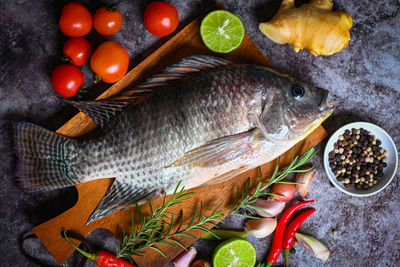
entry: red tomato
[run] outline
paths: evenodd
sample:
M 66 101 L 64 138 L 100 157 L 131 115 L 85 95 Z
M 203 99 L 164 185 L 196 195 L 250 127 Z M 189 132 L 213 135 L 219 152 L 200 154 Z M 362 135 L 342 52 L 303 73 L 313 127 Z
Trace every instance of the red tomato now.
M 90 63 L 92 70 L 105 82 L 109 83 L 113 83 L 117 81 L 124 76 L 128 69 L 129 65 L 129 56 L 126 50 L 119 43 L 112 41 L 107 41 L 103 43 L 96 49 L 91 58 Z
M 61 95 L 65 97 L 71 97 L 75 95 L 79 89 L 84 83 L 84 78 L 83 74 L 80 69 L 75 66 L 67 64 L 65 64 L 57 67 L 52 73 L 51 78 L 52 85 L 56 92 Z
M 159 1 L 155 1 L 150 3 L 146 8 L 144 14 L 144 24 L 147 30 L 154 35 L 161 36 L 165 36 L 173 32 L 177 28 L 179 20 L 179 15 L 177 9 L 172 5 L 168 3 Z
M 70 2 L 63 7 L 61 15 L 59 22 L 59 26 L 62 32 L 66 35 L 72 37 L 80 37 L 85 35 L 89 33 L 92 27 L 92 17 L 90 13 L 86 7 L 79 3 L 74 2 Z
M 95 29 L 99 34 L 104 35 L 106 36 L 115 34 L 117 32 L 121 29 L 123 22 L 123 18 L 120 12 L 113 6 L 113 7 L 109 8 L 103 7 L 97 10 L 94 15 L 93 18 L 93 24 Z
M 63 54 L 68 57 L 68 61 L 74 65 L 79 66 L 83 65 L 84 64 L 89 60 L 91 52 L 91 48 L 90 44 L 85 38 L 79 37 L 77 38 L 72 38 L 70 39 L 64 44 L 63 49 Z

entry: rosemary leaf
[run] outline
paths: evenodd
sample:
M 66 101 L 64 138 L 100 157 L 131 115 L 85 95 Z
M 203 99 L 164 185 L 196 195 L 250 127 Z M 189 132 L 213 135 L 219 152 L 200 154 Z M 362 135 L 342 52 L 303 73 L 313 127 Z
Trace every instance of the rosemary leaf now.
M 295 146 L 291 161 L 287 168 L 278 175 L 279 171 L 280 163 L 280 158 L 278 158 L 278 162 L 273 173 L 271 177 L 264 186 L 262 186 L 263 178 L 261 171 L 261 168 L 259 168 L 260 176 L 260 180 L 255 187 L 254 192 L 250 194 L 250 178 L 247 182 L 244 189 L 240 191 L 242 191 L 241 200 L 242 198 L 241 204 L 237 202 L 238 197 L 235 198 L 230 214 L 238 215 L 243 216 L 249 218 L 259 218 L 247 214 L 248 210 L 251 213 L 255 211 L 261 211 L 253 205 L 258 198 L 267 195 L 277 195 L 272 193 L 264 192 L 263 191 L 275 183 L 299 184 L 295 182 L 291 182 L 281 181 L 284 179 L 291 173 L 295 173 L 304 172 L 304 170 L 298 168 L 300 168 L 311 159 L 318 151 L 312 148 L 303 154 L 301 157 L 295 156 L 296 147 Z M 239 193 L 239 188 L 235 194 L 238 195 Z M 311 170 L 312 168 L 307 169 Z
M 118 257 L 125 257 L 133 255 L 142 256 L 147 248 L 155 250 L 165 257 L 167 256 L 155 245 L 179 246 L 186 249 L 185 245 L 174 238 L 179 236 L 184 237 L 197 238 L 192 234 L 188 233 L 188 231 L 198 230 L 204 232 L 209 232 L 210 230 L 204 226 L 209 225 L 214 226 L 221 221 L 220 217 L 224 216 L 224 211 L 219 211 L 222 203 L 217 206 L 208 217 L 203 214 L 203 206 L 201 203 L 200 208 L 196 208 L 188 226 L 182 228 L 184 217 L 182 209 L 179 214 L 167 211 L 170 207 L 189 200 L 188 196 L 195 192 L 187 192 L 185 188 L 179 182 L 168 201 L 165 193 L 161 204 L 154 208 L 149 201 L 148 203 L 150 212 L 149 216 L 144 216 L 140 207 L 136 204 L 136 209 L 140 224 L 135 227 L 134 219 L 132 213 L 132 232 L 128 234 L 122 228 L 121 235 L 121 239 L 118 243 L 117 254 Z M 173 231 L 174 224 L 178 224 L 177 230 Z

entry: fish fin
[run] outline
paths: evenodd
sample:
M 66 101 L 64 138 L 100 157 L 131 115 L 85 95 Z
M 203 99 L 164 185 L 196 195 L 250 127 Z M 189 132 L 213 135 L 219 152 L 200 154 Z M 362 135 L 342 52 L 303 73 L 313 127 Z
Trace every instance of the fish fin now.
M 141 90 L 169 85 L 171 81 L 187 80 L 187 76 L 192 73 L 210 69 L 212 69 L 229 65 L 234 64 L 234 62 L 224 59 L 211 56 L 201 55 L 192 56 L 182 59 L 179 63 L 172 65 L 165 69 L 162 73 L 153 75 L 143 83 L 136 87 L 132 89 L 132 93 L 139 89 Z M 128 90 L 123 92 L 125 93 L 130 91 Z
M 65 100 L 65 102 L 70 104 L 77 108 L 80 111 L 91 117 L 100 127 L 104 127 L 116 114 L 140 102 L 155 92 L 158 88 L 169 85 L 173 82 L 176 82 L 189 79 L 191 73 L 192 73 L 224 66 L 229 65 L 234 63 L 228 60 L 210 56 L 200 55 L 184 58 L 182 61 L 167 68 L 160 74 L 153 75 L 140 85 L 132 87 L 133 88 L 123 90 L 120 94 L 104 100 L 94 101 L 79 101 Z
M 42 191 L 70 186 L 80 183 L 79 176 L 80 171 L 78 167 L 79 161 L 79 150 L 76 145 L 76 141 L 53 132 L 33 124 L 25 122 L 14 123 L 14 145 L 17 158 L 16 169 L 15 174 L 17 179 L 17 183 L 25 190 L 31 192 Z
M 157 191 L 150 191 L 146 189 L 142 188 L 133 187 L 125 183 L 122 183 L 116 179 L 106 194 L 99 203 L 93 212 L 90 216 L 86 224 L 87 225 L 94 221 L 121 210 L 127 209 L 134 206 L 137 203 L 142 204 L 151 199 L 157 196 Z
M 242 173 L 250 169 L 250 167 L 248 166 L 243 166 L 236 169 L 232 170 L 222 175 L 203 184 L 204 186 L 213 185 L 219 184 L 229 180 Z
M 185 153 L 185 155 L 166 167 L 173 167 L 187 165 L 191 165 L 197 167 L 209 167 L 221 165 L 234 159 L 254 149 L 260 145 L 261 133 L 257 127 L 249 131 L 213 140 L 199 147 L 197 147 Z
M 115 115 L 119 113 L 130 105 L 131 105 L 131 101 L 109 101 L 105 100 L 99 101 L 82 101 L 64 100 L 66 103 L 70 104 L 93 119 L 96 123 L 98 125 L 103 128 L 107 123 L 115 117 Z

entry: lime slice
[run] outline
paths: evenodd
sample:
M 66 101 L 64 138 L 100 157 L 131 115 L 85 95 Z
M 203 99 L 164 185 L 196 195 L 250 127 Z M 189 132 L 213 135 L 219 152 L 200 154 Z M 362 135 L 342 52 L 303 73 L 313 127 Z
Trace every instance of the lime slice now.
M 250 242 L 246 240 L 238 238 L 233 238 L 228 240 L 227 240 L 218 245 L 214 252 L 213 259 L 213 267 L 253 267 L 256 262 L 256 253 L 255 249 Z
M 214 52 L 221 53 L 228 53 L 234 50 L 239 47 L 243 40 L 245 34 L 245 30 L 244 26 L 242 22 L 238 17 L 227 11 L 223 10 L 217 10 L 211 12 L 205 17 L 201 23 L 200 28 L 200 32 L 202 39 L 204 43 L 208 48 Z

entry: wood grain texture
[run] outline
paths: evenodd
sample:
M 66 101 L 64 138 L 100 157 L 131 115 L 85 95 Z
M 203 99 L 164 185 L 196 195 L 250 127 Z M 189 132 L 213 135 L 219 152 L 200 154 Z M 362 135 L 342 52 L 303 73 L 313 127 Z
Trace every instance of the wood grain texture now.
M 74 250 L 60 235 L 61 230 L 71 230 L 85 237 L 93 230 L 99 228 L 106 228 L 119 238 L 121 226 L 129 231 L 131 213 L 135 209 L 121 211 L 94 222 L 86 226 L 86 222 L 90 215 L 113 182 L 113 179 L 100 179 L 76 186 L 79 196 L 76 205 L 62 214 L 34 228 L 33 230 L 42 243 L 61 265 Z M 204 46 L 199 33 L 201 18 L 197 18 L 127 74 L 119 81 L 97 98 L 104 99 L 116 94 L 125 88 L 137 85 L 151 75 L 160 72 L 169 65 L 179 62 L 182 58 L 193 55 L 202 54 L 214 55 L 226 58 L 239 63 L 246 63 L 270 65 L 265 57 L 247 35 L 239 48 L 233 52 L 226 55 L 214 54 Z M 218 203 L 223 203 L 221 209 L 227 209 L 231 207 L 236 188 L 242 186 L 250 176 L 253 185 L 258 179 L 258 170 L 252 170 L 238 176 L 231 180 L 221 184 L 201 187 L 190 190 L 196 192 L 191 201 L 176 206 L 170 211 L 178 213 L 184 206 L 185 222 L 190 218 L 195 208 L 202 201 L 205 208 L 205 215 L 209 214 Z M 96 126 L 95 122 L 85 114 L 79 113 L 56 131 L 66 136 L 73 137 L 81 136 L 93 130 Z M 140 266 L 161 266 L 175 257 L 182 249 L 178 247 L 161 247 L 159 248 L 166 253 L 167 259 L 152 250 L 147 250 L 144 257 L 134 257 L 135 262 Z M 319 143 L 326 135 L 325 130 L 320 126 L 304 140 L 297 145 L 298 154 L 303 153 L 307 145 L 311 147 Z M 271 175 L 276 164 L 276 160 L 261 167 L 264 177 Z M 289 151 L 281 156 L 281 167 L 289 163 L 293 151 Z M 195 240 L 188 238 L 176 238 L 188 246 Z M 148 206 L 143 205 L 143 213 L 148 215 Z M 161 202 L 159 198 L 152 202 L 154 206 Z M 202 234 L 194 232 L 195 237 Z

